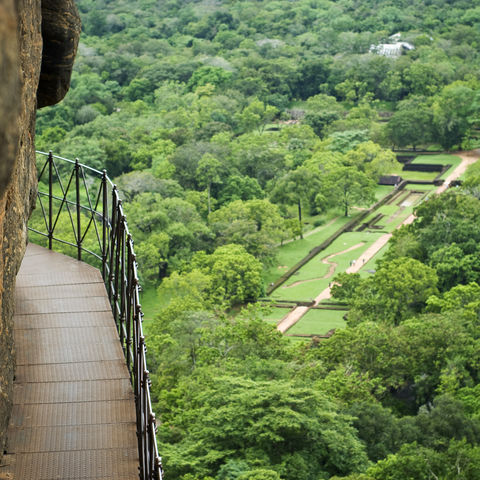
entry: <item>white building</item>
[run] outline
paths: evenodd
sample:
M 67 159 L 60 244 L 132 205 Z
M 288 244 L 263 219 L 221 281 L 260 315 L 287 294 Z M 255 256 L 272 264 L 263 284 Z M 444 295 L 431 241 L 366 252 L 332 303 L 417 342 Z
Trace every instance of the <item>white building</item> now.
M 386 43 L 377 45 L 372 45 L 370 48 L 370 52 L 392 58 L 397 58 L 407 51 L 415 49 L 413 45 L 407 42 L 400 41 L 401 35 L 399 32 L 389 37 L 390 43 Z

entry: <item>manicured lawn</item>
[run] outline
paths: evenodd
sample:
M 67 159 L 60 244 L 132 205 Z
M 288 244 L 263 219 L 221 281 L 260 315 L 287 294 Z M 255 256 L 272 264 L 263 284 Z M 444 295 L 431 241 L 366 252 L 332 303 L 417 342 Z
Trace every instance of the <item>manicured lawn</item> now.
M 383 232 L 375 233 L 366 231 L 362 232 L 350 232 L 344 233 L 341 237 L 336 240 L 326 249 L 315 257 L 291 277 L 288 282 L 274 291 L 271 296 L 273 298 L 282 299 L 309 300 L 315 298 L 322 290 L 326 288 L 336 274 L 346 270 L 350 264 L 351 260 L 358 258 L 362 252 L 366 250 Z M 332 276 L 325 278 L 321 278 L 328 273 L 330 266 L 320 261 L 325 257 L 348 249 L 362 242 L 365 244 L 347 252 L 336 255 L 329 260 L 336 263 L 335 271 Z
M 266 310 L 262 317 L 265 321 L 275 323 L 275 324 L 279 322 L 282 318 L 290 312 L 291 308 L 280 308 L 272 306 L 267 309 L 264 310 Z
M 394 231 L 408 216 L 410 216 L 413 211 L 413 206 L 408 206 L 401 209 L 400 207 L 390 216 L 386 216 L 381 219 L 376 225 L 382 228 L 381 232 L 386 233 L 390 233 Z
M 445 172 L 440 178 L 444 179 L 461 163 L 462 159 L 458 156 L 446 154 L 441 154 L 437 155 L 421 155 L 415 158 L 412 163 L 431 164 L 452 165 L 452 167 Z
M 385 205 L 381 207 L 369 216 L 365 223 L 370 223 L 373 219 L 376 216 L 380 213 L 384 215 L 384 216 L 373 224 L 374 227 L 383 227 L 378 232 L 388 233 L 392 231 L 412 213 L 414 204 L 401 206 L 396 203 L 395 204 Z M 405 195 L 404 197 L 403 195 L 404 201 L 408 202 Z M 413 196 L 412 202 L 416 199 Z
M 409 188 L 415 191 L 425 191 L 425 192 L 434 190 L 439 187 L 432 184 L 416 184 L 414 185 L 410 185 Z
M 330 330 L 334 328 L 337 329 L 346 327 L 343 317 L 347 311 L 315 309 L 310 309 L 295 325 L 286 332 L 288 334 L 301 334 L 314 335 L 316 334 L 321 335 L 325 334 Z
M 458 166 L 461 162 L 461 158 L 457 156 L 453 155 L 445 154 L 440 154 L 438 155 L 420 155 L 415 158 L 412 162 L 414 164 L 437 164 L 446 165 L 450 164 L 454 167 Z
M 441 145 L 439 144 L 432 144 L 428 146 L 427 145 L 426 151 L 435 152 L 441 152 L 443 149 Z
M 387 185 L 377 185 L 375 191 L 375 197 L 377 201 L 378 201 L 384 197 L 391 192 L 394 188 L 393 186 Z
M 458 156 L 445 154 L 441 154 L 437 155 L 419 155 L 411 162 L 414 164 L 435 164 L 444 165 L 451 164 L 453 169 L 460 164 L 461 160 Z M 399 170 L 401 171 L 394 172 L 396 173 L 406 180 L 423 180 L 432 181 L 435 179 L 439 172 L 420 172 Z M 444 175 L 451 172 L 450 168 Z
M 389 246 L 388 244 L 387 244 L 371 259 L 363 265 L 359 272 L 361 277 L 363 278 L 371 276 L 373 274 L 368 270 L 376 270 L 378 267 L 378 261 L 381 260 L 388 250 Z
M 330 224 L 326 224 L 317 228 L 313 234 L 307 236 L 303 239 L 288 243 L 282 246 L 278 247 L 277 259 L 274 265 L 265 272 L 264 277 L 267 284 L 275 281 L 309 253 L 312 249 L 320 244 L 332 235 L 347 222 L 351 220 L 353 216 L 358 215 L 358 212 L 349 217 L 339 216 Z
M 397 173 L 405 180 L 410 180 L 415 181 L 413 180 L 424 181 L 432 181 L 435 179 L 439 172 L 426 172 L 410 171 L 406 171 L 402 170 Z

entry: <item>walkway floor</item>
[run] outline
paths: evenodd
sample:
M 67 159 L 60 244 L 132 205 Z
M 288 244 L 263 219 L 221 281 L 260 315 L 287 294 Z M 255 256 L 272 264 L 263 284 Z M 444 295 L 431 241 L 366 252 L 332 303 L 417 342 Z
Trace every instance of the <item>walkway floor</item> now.
M 15 326 L 15 336 L 17 355 L 16 379 L 14 389 L 14 405 L 7 438 L 7 452 L 0 467 L 0 480 L 44 480 L 95 479 L 138 480 L 138 459 L 133 392 L 100 272 L 86 264 L 30 243 L 17 279 Z

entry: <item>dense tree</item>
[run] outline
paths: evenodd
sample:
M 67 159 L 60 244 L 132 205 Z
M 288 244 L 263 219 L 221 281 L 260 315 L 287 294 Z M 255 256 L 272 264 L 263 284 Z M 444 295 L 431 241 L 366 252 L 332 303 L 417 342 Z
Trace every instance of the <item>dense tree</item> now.
M 307 387 L 299 387 L 284 381 L 255 382 L 251 380 L 219 376 L 212 379 L 213 383 L 203 383 L 199 377 L 197 383 L 188 387 L 192 394 L 192 408 L 187 412 L 176 414 L 175 423 L 164 424 L 160 431 L 166 467 L 170 469 L 173 479 L 190 472 L 200 476 L 216 471 L 228 460 L 234 458 L 259 467 L 274 469 L 281 478 L 292 479 L 331 474 L 346 474 L 354 470 L 365 468 L 367 461 L 362 446 L 356 439 L 348 418 L 336 412 L 334 406 L 314 390 Z M 224 402 L 226 395 L 230 402 Z M 174 435 L 178 441 L 172 442 Z M 230 418 L 226 424 L 224 418 Z M 295 451 L 290 447 L 295 445 Z
M 368 176 L 377 180 L 383 175 L 390 174 L 400 168 L 400 164 L 397 162 L 395 154 L 392 151 L 381 148 L 379 144 L 369 141 L 358 145 L 345 154 L 345 162 L 347 165 L 356 167 L 359 171 L 363 172 Z
M 355 295 L 352 300 L 352 308 L 349 313 L 349 319 L 353 324 L 364 320 L 382 321 L 396 325 L 423 309 L 429 296 L 437 293 L 437 287 L 438 277 L 433 269 L 412 258 L 402 257 L 383 264 L 373 276 L 361 282 L 355 291 Z
M 478 447 L 471 446 L 465 442 L 457 442 L 451 441 L 447 451 L 443 453 L 414 444 L 406 444 L 399 453 L 388 457 L 369 469 L 365 480 L 402 480 L 406 478 L 414 478 L 420 480 L 428 480 L 435 477 L 447 480 L 453 480 L 460 477 L 469 480 L 474 480 L 479 473 L 478 462 L 480 453 Z
M 398 103 L 397 110 L 389 121 L 387 126 L 389 138 L 394 146 L 400 147 L 413 146 L 414 150 L 419 145 L 425 144 L 431 140 L 433 133 L 432 129 L 433 115 L 432 110 L 423 97 L 413 97 Z
M 285 228 L 283 219 L 280 215 L 278 208 L 267 200 L 259 199 L 246 201 L 236 200 L 211 213 L 209 217 L 210 228 L 217 234 L 217 244 L 235 243 L 244 246 L 248 252 L 267 262 L 271 260 L 274 253 L 273 247 L 282 239 L 282 232 Z
M 397 327 L 377 322 L 363 322 L 356 327 L 339 330 L 327 342 L 323 342 L 309 354 L 320 359 L 328 370 L 336 370 L 341 367 L 347 375 L 360 376 L 369 379 L 367 383 L 373 395 L 385 405 L 400 413 L 416 414 L 419 407 L 432 401 L 439 391 L 449 388 L 451 393 L 478 380 L 474 366 L 477 359 L 476 346 L 477 340 L 471 336 L 468 322 L 462 323 L 454 312 L 442 315 L 426 315 L 406 320 Z
M 219 193 L 219 199 L 220 204 L 226 204 L 236 200 L 251 200 L 257 198 L 264 198 L 264 193 L 256 179 L 247 176 L 231 175 L 225 182 Z
M 352 206 L 367 206 L 374 202 L 374 192 L 375 184 L 371 177 L 360 171 L 354 167 L 335 165 L 330 168 L 324 178 L 324 182 L 323 191 L 328 193 L 331 203 L 342 207 L 345 216 L 348 216 Z
M 268 105 L 257 99 L 255 99 L 239 113 L 237 115 L 236 120 L 241 132 L 244 133 L 257 129 L 258 133 L 263 133 L 266 125 L 272 121 L 277 111 L 275 107 Z
M 275 186 L 271 194 L 271 198 L 275 201 L 281 203 L 295 203 L 298 208 L 298 219 L 300 227 L 300 237 L 303 238 L 302 215 L 302 206 L 312 204 L 316 195 L 321 188 L 322 183 L 321 178 L 321 173 L 317 170 L 312 170 L 306 167 L 302 166 L 289 172 L 275 182 Z
M 206 152 L 202 157 L 198 163 L 197 170 L 198 183 L 203 186 L 207 188 L 208 207 L 208 211 L 209 215 L 211 211 L 211 190 L 212 184 L 216 183 L 220 183 L 220 177 L 218 173 L 221 167 L 221 163 L 212 155 Z
M 307 99 L 306 104 L 306 113 L 303 121 L 310 126 L 319 137 L 324 137 L 327 127 L 335 121 L 340 119 L 343 110 L 340 104 L 336 100 L 335 98 L 324 94 L 318 94 Z
M 262 270 L 261 263 L 240 245 L 228 244 L 217 248 L 211 255 L 206 255 L 202 253 L 198 253 L 193 257 L 191 266 L 198 268 L 211 277 L 211 287 L 210 296 L 214 299 L 218 305 L 224 304 L 229 306 L 255 300 L 263 293 Z
M 460 84 L 453 84 L 444 88 L 435 98 L 433 106 L 433 123 L 437 137 L 444 148 L 448 150 L 454 146 L 460 144 L 469 127 L 469 118 L 472 112 L 474 93 L 468 86 Z

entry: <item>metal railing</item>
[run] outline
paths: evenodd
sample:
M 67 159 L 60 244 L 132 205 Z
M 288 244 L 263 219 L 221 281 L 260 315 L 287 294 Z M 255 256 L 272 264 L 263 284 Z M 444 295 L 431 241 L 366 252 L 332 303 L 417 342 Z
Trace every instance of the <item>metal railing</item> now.
M 91 262 L 100 268 L 105 283 L 135 395 L 137 432 L 139 457 L 139 476 L 141 480 L 161 480 L 163 475 L 161 462 L 156 441 L 156 420 L 151 404 L 149 372 L 146 363 L 146 349 L 142 326 L 142 313 L 139 295 L 140 289 L 132 237 L 129 232 L 121 201 L 116 187 L 109 178 L 105 170 L 101 172 L 75 161 L 56 156 L 51 153 L 38 152 L 37 160 L 39 185 L 37 211 L 37 219 L 44 218 L 28 229 L 46 239 L 48 248 L 52 249 L 54 241 L 59 242 L 68 253 L 75 254 L 80 261 L 84 253 L 90 255 Z M 48 192 L 42 191 L 42 187 L 46 187 Z

